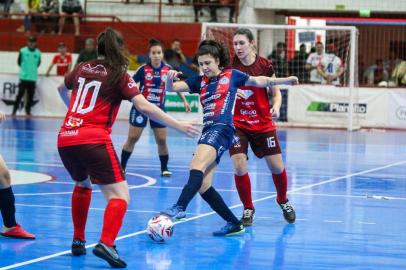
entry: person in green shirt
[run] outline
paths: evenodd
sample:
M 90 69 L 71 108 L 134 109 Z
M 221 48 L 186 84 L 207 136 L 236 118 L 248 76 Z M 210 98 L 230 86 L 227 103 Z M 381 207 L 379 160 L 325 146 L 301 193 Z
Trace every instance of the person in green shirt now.
M 36 86 L 36 82 L 38 79 L 38 68 L 41 62 L 41 54 L 40 50 L 36 46 L 36 36 L 29 36 L 27 42 L 27 46 L 21 49 L 18 58 L 18 64 L 20 67 L 19 78 L 20 80 L 18 93 L 14 105 L 12 115 L 16 115 L 17 110 L 20 106 L 21 101 L 26 91 L 27 93 L 27 101 L 25 105 L 25 111 L 27 116 L 31 115 L 31 108 L 33 104 L 33 100 L 35 92 Z

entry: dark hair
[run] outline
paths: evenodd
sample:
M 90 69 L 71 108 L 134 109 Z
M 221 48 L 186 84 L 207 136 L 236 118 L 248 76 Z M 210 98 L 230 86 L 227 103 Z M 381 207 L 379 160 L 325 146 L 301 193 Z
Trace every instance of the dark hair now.
M 227 47 L 224 45 L 220 43 L 213 40 L 203 40 L 199 45 L 197 55 L 197 57 L 208 54 L 215 58 L 219 59 L 219 67 L 221 68 L 225 68 L 229 66 L 230 58 L 229 52 Z
M 239 28 L 238 30 L 234 32 L 233 36 L 240 35 L 245 35 L 251 43 L 254 39 L 254 36 L 251 30 L 247 28 Z
M 121 33 L 109 27 L 106 30 L 99 34 L 97 38 L 97 49 L 98 55 L 104 56 L 106 63 L 112 68 L 111 79 L 112 83 L 114 84 L 118 82 L 127 70 L 129 63 L 126 50 L 123 47 L 123 39 Z
M 320 45 L 324 46 L 322 42 L 320 41 L 318 41 L 318 43 L 317 41 L 315 45 Z
M 278 42 L 276 46 L 277 48 L 281 48 L 282 47 L 286 49 L 286 44 L 283 42 Z
M 152 37 L 149 41 L 149 49 L 150 49 L 155 46 L 160 46 L 162 49 L 163 51 L 163 46 L 162 42 L 157 39 L 153 38 Z

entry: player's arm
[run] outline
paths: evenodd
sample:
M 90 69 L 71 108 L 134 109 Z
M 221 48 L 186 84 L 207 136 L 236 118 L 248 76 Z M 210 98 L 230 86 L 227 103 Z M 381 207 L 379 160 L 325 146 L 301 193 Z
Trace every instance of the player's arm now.
M 183 93 L 179 92 L 177 92 L 177 94 L 180 98 L 183 101 L 186 112 L 191 112 L 191 108 L 186 99 Z
M 52 61 L 49 66 L 45 75 L 48 76 L 49 76 L 50 72 L 52 69 L 54 65 L 54 64 Z
M 165 84 L 165 91 L 174 92 L 189 92 L 190 90 L 188 85 L 183 81 L 179 81 L 179 80 L 178 76 L 182 73 L 174 70 L 170 70 L 167 74 L 167 78 Z
M 282 102 L 282 97 L 280 89 L 280 87 L 276 85 L 273 86 L 268 89 L 271 95 L 272 106 L 270 111 L 273 119 L 278 119 L 280 115 L 280 109 Z M 272 78 L 276 78 L 275 73 L 272 77 Z
M 327 80 L 327 74 L 325 73 L 323 65 L 319 64 L 317 67 L 317 71 L 320 75 L 321 76 L 326 80 Z
M 58 91 L 61 98 L 66 106 L 69 107 L 70 99 L 70 91 L 65 84 L 66 83 L 62 83 L 58 88 Z
M 271 77 L 261 76 L 250 76 L 247 81 L 246 80 L 245 86 L 252 86 L 261 88 L 270 87 L 277 85 L 283 84 L 294 85 L 298 84 L 298 78 L 295 76 L 286 77 L 282 78 Z
M 173 128 L 190 136 L 198 135 L 200 132 L 189 123 L 184 123 L 180 122 L 161 110 L 161 109 L 151 103 L 147 101 L 142 94 L 137 95 L 131 100 L 136 109 L 140 112 L 153 120 L 162 124 Z

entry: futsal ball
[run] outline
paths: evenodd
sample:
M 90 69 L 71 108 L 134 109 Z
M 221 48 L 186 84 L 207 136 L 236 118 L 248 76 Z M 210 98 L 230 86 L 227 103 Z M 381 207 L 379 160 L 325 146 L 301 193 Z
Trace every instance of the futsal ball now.
M 147 228 L 147 233 L 152 240 L 159 243 L 162 243 L 168 240 L 172 236 L 173 232 L 173 223 L 171 219 L 167 216 L 162 214 L 153 217 L 148 221 Z

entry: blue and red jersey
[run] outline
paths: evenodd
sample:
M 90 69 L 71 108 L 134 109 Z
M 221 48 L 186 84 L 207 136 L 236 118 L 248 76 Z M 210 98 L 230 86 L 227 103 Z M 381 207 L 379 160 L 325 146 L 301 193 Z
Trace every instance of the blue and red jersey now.
M 154 68 L 150 63 L 148 63 L 141 66 L 136 72 L 133 77 L 134 81 L 140 84 L 139 87 L 144 97 L 150 102 L 156 105 L 161 108 L 164 108 L 166 94 L 165 91 L 165 83 L 168 71 L 172 69 L 168 64 L 162 63 L 158 68 Z
M 233 112 L 236 99 L 236 95 L 238 88 L 244 86 L 249 77 L 246 73 L 241 72 L 235 69 L 225 69 L 217 76 L 210 78 L 206 76 L 196 76 L 189 78 L 185 81 L 189 88 L 191 93 L 200 93 L 200 99 L 203 109 L 203 120 L 204 128 L 217 124 L 229 125 L 229 126 L 234 127 L 233 122 Z

